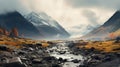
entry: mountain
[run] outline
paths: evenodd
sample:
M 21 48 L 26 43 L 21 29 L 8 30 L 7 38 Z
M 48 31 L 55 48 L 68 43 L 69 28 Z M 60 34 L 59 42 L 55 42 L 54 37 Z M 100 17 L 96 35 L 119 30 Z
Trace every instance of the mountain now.
M 120 29 L 116 30 L 118 31 L 113 32 L 114 36 L 115 37 L 119 37 L 120 35 Z
M 43 37 L 41 33 L 39 32 L 35 26 L 23 17 L 19 12 L 15 11 L 16 12 L 12 12 L 5 14 L 1 14 L 0 17 L 0 27 L 7 29 L 8 31 L 14 28 L 17 28 L 19 32 L 19 36 L 21 36 L 21 35 L 27 38 L 32 38 Z
M 120 29 L 120 11 L 116 11 L 114 15 L 107 21 L 101 26 L 95 29 L 86 35 L 82 37 L 82 39 L 86 39 L 95 40 L 99 40 L 106 39 L 110 38 L 110 34 L 115 32 Z M 113 33 L 113 35 L 114 35 L 114 34 Z
M 35 25 L 37 29 L 49 39 L 49 38 L 53 39 L 66 38 L 67 38 L 71 35 L 59 24 L 58 23 L 58 22 L 54 20 L 49 16 L 45 13 L 44 12 L 38 13 L 32 12 L 24 17 L 26 18 L 26 19 L 30 21 L 33 25 Z
M 77 36 L 77 38 L 83 35 L 85 35 L 90 32 L 94 29 L 99 27 L 101 25 L 97 24 L 99 25 L 86 24 L 81 24 L 79 25 L 70 27 L 68 30 L 69 32 L 72 36 L 71 38 L 76 38 Z

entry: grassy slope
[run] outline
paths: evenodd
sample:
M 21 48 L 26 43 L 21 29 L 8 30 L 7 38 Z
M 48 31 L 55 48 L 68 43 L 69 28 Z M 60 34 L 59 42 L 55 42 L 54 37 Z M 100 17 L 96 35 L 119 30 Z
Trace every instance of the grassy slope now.
M 115 41 L 90 41 L 85 45 L 80 45 L 79 43 L 79 47 L 82 48 L 83 48 L 83 47 L 87 49 L 94 48 L 101 51 L 108 52 L 120 52 L 120 41 L 119 43 L 115 43 Z
M 41 43 L 43 47 L 46 47 L 50 45 L 45 41 L 39 41 L 30 39 L 22 38 L 14 38 L 16 37 L 12 38 L 4 35 L 0 35 L 0 45 L 15 46 L 13 47 L 19 48 L 23 45 L 28 44 L 32 44 L 33 45 L 39 43 Z

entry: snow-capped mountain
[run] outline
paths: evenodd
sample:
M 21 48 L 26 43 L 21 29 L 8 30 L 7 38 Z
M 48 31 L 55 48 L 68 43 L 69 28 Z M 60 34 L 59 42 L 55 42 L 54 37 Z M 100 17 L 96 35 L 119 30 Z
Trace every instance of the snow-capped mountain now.
M 27 38 L 41 38 L 44 36 L 38 31 L 40 30 L 36 30 L 38 29 L 31 23 L 22 16 L 19 12 L 15 11 L 16 12 L 11 12 L 4 14 L 0 14 L 0 27 L 4 28 L 8 30 L 10 30 L 14 28 L 17 28 L 19 32 L 20 37 L 22 35 Z
M 31 13 L 25 16 L 26 19 L 30 21 L 33 25 L 37 27 L 38 30 L 46 36 L 46 38 L 51 38 L 52 36 L 53 40 L 55 38 L 66 38 L 70 36 L 68 32 L 59 24 L 58 23 L 58 22 L 53 19 L 45 13 L 43 12 L 39 13 L 31 12 Z

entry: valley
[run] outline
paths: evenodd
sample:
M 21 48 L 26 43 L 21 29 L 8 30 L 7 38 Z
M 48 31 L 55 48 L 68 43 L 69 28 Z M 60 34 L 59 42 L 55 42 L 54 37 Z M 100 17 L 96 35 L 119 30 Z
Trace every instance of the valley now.
M 120 41 L 113 40 L 111 41 L 92 41 L 74 40 L 60 40 L 48 41 L 32 40 L 28 39 L 14 38 L 10 38 L 9 36 L 9 40 L 8 44 L 1 43 L 2 41 L 0 43 L 1 44 L 0 47 L 0 67 L 15 67 L 16 65 L 19 67 L 101 67 L 112 66 L 116 67 L 119 66 L 120 62 L 120 58 L 119 60 L 120 54 Z M 8 39 L 7 37 L 6 41 Z M 10 41 L 11 39 L 12 43 Z M 5 37 L 4 40 L 5 42 Z M 14 44 L 15 42 L 15 46 Z
M 29 13 L 24 15 L 20 12 L 19 11 L 15 11 L 9 12 L 5 14 L 0 14 L 0 67 L 120 67 L 120 10 L 116 11 L 112 16 L 111 18 L 106 21 L 103 25 L 101 25 L 95 22 L 95 19 L 89 19 L 94 22 L 96 23 L 83 25 L 73 26 L 73 28 L 68 31 L 68 29 L 63 27 L 57 20 L 55 20 L 45 12 L 35 12 L 34 10 Z M 83 36 L 82 37 L 70 38 L 74 35 L 75 36 L 79 34 L 75 32 L 82 32 L 78 35 L 82 34 Z M 69 21 L 67 25 L 71 22 L 72 22 L 70 18 L 67 18 Z M 64 16 L 61 16 L 61 20 L 64 19 Z

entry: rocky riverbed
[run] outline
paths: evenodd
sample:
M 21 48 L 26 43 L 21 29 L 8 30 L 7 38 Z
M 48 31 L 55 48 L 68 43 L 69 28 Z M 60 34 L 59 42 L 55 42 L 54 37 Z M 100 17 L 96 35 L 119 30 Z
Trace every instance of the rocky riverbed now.
M 21 46 L 23 47 L 18 49 L 14 49 L 12 48 L 14 47 L 10 47 L 13 49 L 11 49 L 6 46 L 2 45 L 1 47 L 0 45 L 0 67 L 120 67 L 120 55 L 119 51 L 118 53 L 105 53 L 97 51 L 93 49 L 85 50 L 87 49 L 82 49 L 75 47 L 75 43 L 73 42 L 68 42 L 64 41 L 66 42 L 54 43 L 48 43 L 51 45 L 48 47 L 42 47 L 41 43 L 37 44 L 27 44 Z

